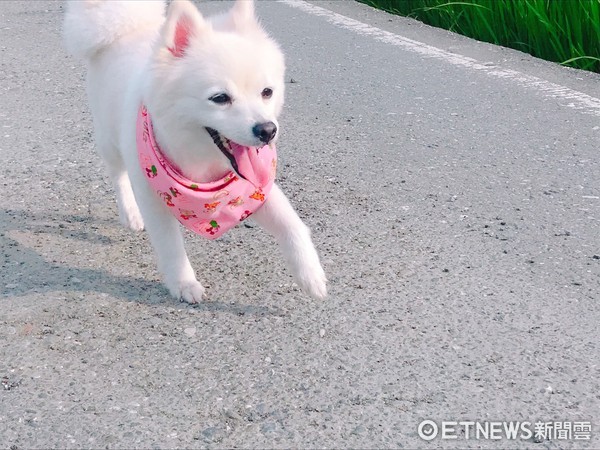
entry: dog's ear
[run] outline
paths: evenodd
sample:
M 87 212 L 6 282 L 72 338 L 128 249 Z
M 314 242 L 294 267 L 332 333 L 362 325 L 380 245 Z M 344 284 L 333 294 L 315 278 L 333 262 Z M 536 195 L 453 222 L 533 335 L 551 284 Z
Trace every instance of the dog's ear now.
M 259 25 L 255 16 L 254 1 L 252 0 L 236 0 L 228 15 L 234 28 L 241 30 L 254 29 Z
M 254 9 L 254 0 L 237 0 L 231 9 L 230 13 L 234 19 L 241 20 L 252 20 L 255 18 Z
M 207 29 L 209 26 L 195 6 L 187 0 L 173 0 L 170 5 L 167 13 L 167 17 L 161 33 L 162 34 L 163 44 L 170 52 L 174 57 L 182 57 L 189 45 L 192 37 L 197 36 Z

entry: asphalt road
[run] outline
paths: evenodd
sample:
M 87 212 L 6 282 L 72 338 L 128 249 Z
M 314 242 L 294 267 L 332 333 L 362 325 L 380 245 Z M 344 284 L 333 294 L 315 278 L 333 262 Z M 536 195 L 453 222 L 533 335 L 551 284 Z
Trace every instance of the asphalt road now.
M 600 294 L 600 123 L 599 76 L 540 61 L 518 52 L 476 42 L 351 2 L 315 3 L 367 25 L 363 26 L 319 10 L 273 2 L 259 3 L 259 14 L 287 54 L 289 84 L 280 145 L 280 184 L 311 228 L 330 280 L 330 296 L 325 302 L 313 302 L 296 288 L 272 239 L 257 227 L 240 227 L 214 243 L 188 235 L 189 254 L 210 299 L 196 308 L 174 302 L 159 282 L 148 238 L 120 228 L 112 191 L 94 148 L 81 65 L 66 55 L 60 43 L 61 4 L 53 1 L 1 2 L 0 7 L 0 155 L 3 167 L 0 201 L 0 448 L 345 447 L 600 448 L 599 304 Z M 422 441 L 416 430 L 423 420 L 444 421 L 583 422 L 592 426 L 590 440 L 529 439 L 471 440 L 460 430 L 455 440 Z M 222 2 L 202 3 L 203 11 L 223 10 Z

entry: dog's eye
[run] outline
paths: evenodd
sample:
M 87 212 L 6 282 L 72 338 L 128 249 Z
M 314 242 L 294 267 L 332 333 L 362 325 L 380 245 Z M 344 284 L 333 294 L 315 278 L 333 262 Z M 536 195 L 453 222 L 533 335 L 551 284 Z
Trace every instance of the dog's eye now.
M 270 88 L 264 88 L 261 94 L 264 99 L 268 99 L 272 97 L 273 93 L 273 90 Z
M 228 94 L 224 93 L 219 93 L 209 98 L 209 100 L 217 104 L 225 104 L 232 103 L 232 99 L 231 98 Z

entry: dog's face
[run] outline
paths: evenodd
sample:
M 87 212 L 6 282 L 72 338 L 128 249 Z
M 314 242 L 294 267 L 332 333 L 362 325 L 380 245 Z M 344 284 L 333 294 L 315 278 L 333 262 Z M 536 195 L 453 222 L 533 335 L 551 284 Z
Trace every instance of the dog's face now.
M 262 29 L 255 18 L 252 2 L 239 0 L 228 13 L 208 21 L 203 18 L 195 7 L 188 2 L 172 2 L 167 19 L 162 31 L 161 47 L 157 49 L 154 67 L 154 88 L 157 107 L 167 111 L 171 117 L 177 117 L 180 122 L 210 135 L 217 145 L 233 141 L 243 146 L 260 146 L 276 141 L 279 126 L 277 118 L 282 109 L 284 96 L 284 59 L 281 51 Z

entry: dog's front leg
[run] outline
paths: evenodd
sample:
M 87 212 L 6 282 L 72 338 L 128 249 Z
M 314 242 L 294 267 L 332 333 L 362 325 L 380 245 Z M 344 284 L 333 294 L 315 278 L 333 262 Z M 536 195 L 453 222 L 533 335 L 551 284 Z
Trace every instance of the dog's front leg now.
M 326 277 L 311 239 L 310 231 L 302 221 L 277 185 L 273 185 L 270 193 L 264 205 L 252 216 L 262 227 L 273 235 L 281 247 L 284 256 L 299 286 L 316 299 L 323 299 L 326 295 Z
M 134 184 L 134 192 L 151 242 L 157 257 L 159 271 L 164 279 L 164 283 L 174 297 L 192 304 L 197 303 L 202 299 L 205 290 L 201 283 L 197 281 L 196 277 L 185 250 L 183 238 L 178 221 L 173 217 L 162 201 L 150 188 L 144 179 L 138 181 L 138 185 Z

